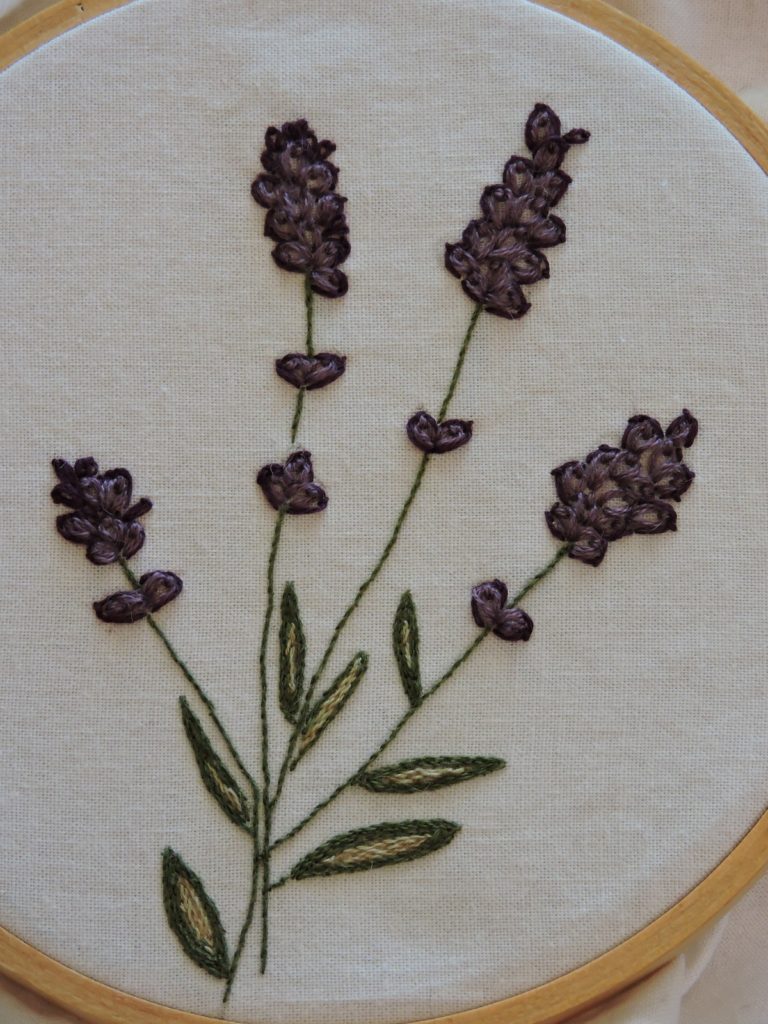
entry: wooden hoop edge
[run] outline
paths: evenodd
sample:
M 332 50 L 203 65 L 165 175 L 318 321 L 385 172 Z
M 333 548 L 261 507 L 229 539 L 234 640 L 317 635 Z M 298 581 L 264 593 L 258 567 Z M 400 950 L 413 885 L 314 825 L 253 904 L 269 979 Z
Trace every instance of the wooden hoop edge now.
M 480 1007 L 422 1021 L 416 1024 L 559 1024 L 636 984 L 667 963 L 698 931 L 717 920 L 746 889 L 759 878 L 768 865 L 768 810 L 718 866 L 674 906 L 622 943 L 584 965 L 531 990 Z M 87 1024 L 234 1024 L 152 1003 L 93 980 L 47 956 L 8 931 L 0 927 L 0 970 L 14 981 L 80 1016 Z
M 426 1020 L 418 1024 L 559 1024 L 635 985 L 668 962 L 695 934 L 722 915 L 768 867 L 768 810 L 724 859 L 682 899 L 641 930 L 612 949 L 576 969 L 526 992 L 477 1008 Z M 707 109 L 768 174 L 768 126 L 722 82 L 662 36 L 600 0 L 528 0 L 567 17 L 613 40 L 663 73 Z M 7 977 L 83 1018 L 89 1024 L 234 1024 L 152 1003 L 102 984 L 61 964 L 0 926 L 0 969 Z M 132 0 L 61 0 L 0 35 L 0 70 L 8 67 L 44 44 L 98 16 L 126 5 Z

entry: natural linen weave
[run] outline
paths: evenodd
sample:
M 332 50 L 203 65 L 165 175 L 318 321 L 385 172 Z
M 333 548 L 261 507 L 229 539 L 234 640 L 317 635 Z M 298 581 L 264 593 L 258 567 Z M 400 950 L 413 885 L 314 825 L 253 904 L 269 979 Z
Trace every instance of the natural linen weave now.
M 51 526 L 49 458 L 93 454 L 105 465 L 128 465 L 153 501 L 151 551 L 185 580 L 184 596 L 166 610 L 163 625 L 210 688 L 241 749 L 256 755 L 258 626 L 263 609 L 263 558 L 272 525 L 255 486 L 255 470 L 285 451 L 292 396 L 273 375 L 272 360 L 302 344 L 301 282 L 274 267 L 250 193 L 265 126 L 302 115 L 337 144 L 353 244 L 345 299 L 317 305 L 316 330 L 322 346 L 349 356 L 343 381 L 308 405 L 297 442 L 310 448 L 333 500 L 286 551 L 281 576 L 298 582 L 308 645 L 317 652 L 391 526 L 419 458 L 402 429 L 413 411 L 437 406 L 468 316 L 468 302 L 442 265 L 443 247 L 476 212 L 477 197 L 521 144 L 520 126 L 534 101 L 545 101 L 593 135 L 569 166 L 568 243 L 553 255 L 553 279 L 531 290 L 532 311 L 518 324 L 483 316 L 452 412 L 475 422 L 472 444 L 428 477 L 394 557 L 348 628 L 348 652 L 364 648 L 377 668 L 345 711 L 344 736 L 289 780 L 276 829 L 284 831 L 361 761 L 392 724 L 391 619 L 402 592 L 411 588 L 419 604 L 424 669 L 432 679 L 477 630 L 466 610 L 471 586 L 498 575 L 520 583 L 554 552 L 542 515 L 553 499 L 549 469 L 616 438 L 629 414 L 648 411 L 667 422 L 689 403 L 703 425 L 690 459 L 697 473 L 678 534 L 623 541 L 597 571 L 569 561 L 527 601 L 537 629 L 526 647 L 490 643 L 392 745 L 392 760 L 428 753 L 499 753 L 510 765 L 492 781 L 406 798 L 349 791 L 285 850 L 278 871 L 345 828 L 412 815 L 459 820 L 464 829 L 443 855 L 364 876 L 306 881 L 274 894 L 275 928 L 267 975 L 260 977 L 253 947 L 227 1009 L 233 1019 L 318 1024 L 363 1020 L 384 1024 L 472 1007 L 539 984 L 609 948 L 678 899 L 726 853 L 763 808 L 768 784 L 763 673 L 766 546 L 761 514 L 765 299 L 760 290 L 768 209 L 761 173 L 726 131 L 674 85 L 609 41 L 519 0 L 368 3 L 226 3 L 213 21 L 193 2 L 146 0 L 80 29 L 11 69 L 2 82 L 3 278 L 8 384 L 2 415 L 6 604 L 0 628 L 7 657 L 0 718 L 5 752 L 3 924 L 55 958 L 120 988 L 178 1008 L 219 1014 L 220 987 L 190 965 L 170 934 L 159 896 L 159 850 L 172 844 L 205 879 L 226 921 L 239 922 L 251 853 L 237 835 L 222 848 L 221 823 L 194 774 L 175 703 L 182 682 L 139 626 L 106 632 L 90 610 L 96 570 L 67 550 Z

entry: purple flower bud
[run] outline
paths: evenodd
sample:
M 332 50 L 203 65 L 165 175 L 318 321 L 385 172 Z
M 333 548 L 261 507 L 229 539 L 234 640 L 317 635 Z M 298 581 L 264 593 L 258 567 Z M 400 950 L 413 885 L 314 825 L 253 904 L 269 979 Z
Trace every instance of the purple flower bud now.
M 466 421 L 455 419 L 444 420 L 439 424 L 428 412 L 420 411 L 410 418 L 406 427 L 408 436 L 412 443 L 422 451 L 427 453 L 442 454 L 456 449 L 468 443 L 472 436 L 473 421 Z
M 72 512 L 64 515 L 58 516 L 56 520 L 56 527 L 61 536 L 72 543 L 87 544 L 94 536 L 96 527 L 92 520 L 87 517 L 76 512 Z
M 656 501 L 634 506 L 627 518 L 628 531 L 640 534 L 654 534 L 676 530 L 676 513 L 674 507 L 663 501 Z
M 685 408 L 681 415 L 674 419 L 667 428 L 666 435 L 679 448 L 685 447 L 686 448 L 690 447 L 695 441 L 699 427 L 698 420 Z
M 561 134 L 561 121 L 551 108 L 542 103 L 537 103 L 529 115 L 525 128 L 525 141 L 528 148 L 533 152 L 550 139 L 559 138 Z
M 117 592 L 98 602 L 94 602 L 93 607 L 98 619 L 108 623 L 129 623 L 139 621 L 147 615 L 148 611 L 143 594 L 140 590 Z
M 508 589 L 502 581 L 496 579 L 479 584 L 473 588 L 471 606 L 474 620 L 478 626 L 491 631 L 502 639 L 509 641 L 528 640 L 533 630 L 533 621 L 522 609 L 505 607 L 508 597 Z
M 144 527 L 137 521 L 128 522 L 106 515 L 98 523 L 94 536 L 88 545 L 86 556 L 93 564 L 100 565 L 112 564 L 122 558 L 129 559 L 142 548 L 145 538 Z
M 291 353 L 277 360 L 275 366 L 277 374 L 285 381 L 297 388 L 303 388 L 308 391 L 318 389 L 326 386 L 340 377 L 345 372 L 346 357 L 329 353 L 320 353 L 310 356 L 299 353 Z
M 284 464 L 269 464 L 259 471 L 256 480 L 272 507 L 290 514 L 308 514 L 321 511 L 327 506 L 328 501 L 327 494 L 321 486 L 315 483 L 310 453 L 306 451 L 299 451 L 290 456 Z
M 173 572 L 156 570 L 145 574 L 139 580 L 143 597 L 148 611 L 155 612 L 174 599 L 180 594 L 183 588 L 183 581 Z
M 595 567 L 600 564 L 607 550 L 608 542 L 605 537 L 590 527 L 584 527 L 569 551 L 570 557 Z
M 103 510 L 111 515 L 120 516 L 129 508 L 132 491 L 132 480 L 131 475 L 126 469 L 113 469 L 104 473 L 101 479 L 101 486 L 100 505 Z
M 637 415 L 630 418 L 622 438 L 621 446 L 629 451 L 638 453 L 664 436 L 661 426 L 657 420 L 645 415 Z

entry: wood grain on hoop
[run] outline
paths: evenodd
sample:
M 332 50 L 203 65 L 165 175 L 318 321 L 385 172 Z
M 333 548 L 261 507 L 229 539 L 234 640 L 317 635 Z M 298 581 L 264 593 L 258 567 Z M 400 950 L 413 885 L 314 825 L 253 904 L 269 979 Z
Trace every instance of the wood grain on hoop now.
M 670 960 L 685 943 L 724 912 L 768 867 L 768 811 L 718 866 L 670 910 L 615 948 L 577 969 L 532 990 L 486 1006 L 438 1018 L 424 1024 L 558 1024 L 636 983 Z M 721 82 L 668 41 L 600 0 L 537 0 L 540 4 L 606 35 L 655 66 L 702 104 L 727 128 L 764 170 L 768 171 L 768 127 Z M 69 969 L 0 927 L 0 972 L 60 1005 L 91 1024 L 213 1024 L 213 1019 L 154 1004 L 103 985 Z M 68 30 L 124 4 L 126 0 L 63 0 L 0 36 L 0 68 L 4 68 Z

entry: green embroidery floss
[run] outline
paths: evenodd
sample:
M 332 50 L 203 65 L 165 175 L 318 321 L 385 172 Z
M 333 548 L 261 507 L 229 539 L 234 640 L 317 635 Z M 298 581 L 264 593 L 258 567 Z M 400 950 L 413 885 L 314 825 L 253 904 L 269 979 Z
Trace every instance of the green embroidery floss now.
M 408 760 L 360 773 L 355 779 L 355 785 L 374 793 L 415 793 L 439 789 L 476 778 L 504 768 L 507 764 L 503 759 L 478 756 L 428 756 Z
M 225 935 L 217 907 L 207 894 L 201 880 L 171 848 L 165 848 L 162 860 L 162 879 L 164 904 L 169 924 L 189 957 L 200 967 L 216 978 L 224 979 L 229 976 L 230 968 Z
M 407 591 L 402 596 L 396 612 L 393 624 L 393 646 L 402 684 L 411 706 L 417 706 L 422 700 L 422 688 L 419 661 L 419 631 L 415 607 L 411 593 Z
M 460 829 L 458 824 L 441 819 L 384 823 L 353 830 L 333 837 L 300 860 L 290 871 L 290 878 L 297 880 L 363 871 L 417 859 L 442 848 L 452 841 Z

